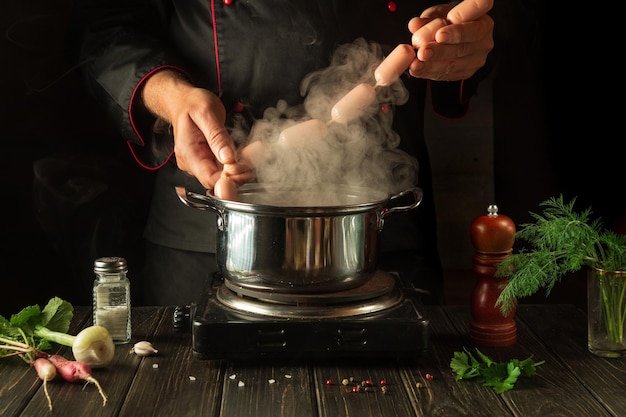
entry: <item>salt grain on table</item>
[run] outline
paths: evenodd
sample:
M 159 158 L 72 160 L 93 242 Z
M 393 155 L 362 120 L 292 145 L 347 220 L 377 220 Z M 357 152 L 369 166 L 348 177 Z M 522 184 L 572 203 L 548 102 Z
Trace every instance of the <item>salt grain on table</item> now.
M 244 387 L 245 385 L 246 384 L 242 381 L 239 381 L 238 383 L 238 387 Z
M 233 380 L 236 379 L 236 374 L 233 374 L 229 376 L 229 379 Z

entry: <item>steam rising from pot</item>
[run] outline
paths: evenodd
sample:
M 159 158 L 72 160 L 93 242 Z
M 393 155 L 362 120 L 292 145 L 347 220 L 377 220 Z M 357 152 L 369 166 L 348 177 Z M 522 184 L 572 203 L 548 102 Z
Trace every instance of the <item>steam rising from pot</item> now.
M 400 137 L 392 128 L 394 106 L 405 104 L 408 99 L 408 92 L 400 79 L 387 86 L 375 86 L 375 97 L 369 104 L 360 102 L 363 108 L 357 117 L 341 124 L 332 118 L 333 107 L 348 94 L 362 87 L 366 93 L 377 84 L 373 73 L 384 57 L 380 45 L 360 39 L 352 43 L 340 46 L 334 54 L 328 67 L 307 75 L 302 81 L 300 93 L 305 98 L 301 106 L 290 106 L 282 99 L 275 106 L 266 109 L 262 119 L 256 121 L 249 133 L 239 126 L 234 127 L 231 134 L 243 151 L 241 158 L 255 166 L 258 181 L 287 188 L 322 190 L 329 184 L 342 184 L 365 187 L 390 194 L 400 192 L 416 185 L 419 167 L 417 160 L 398 148 Z

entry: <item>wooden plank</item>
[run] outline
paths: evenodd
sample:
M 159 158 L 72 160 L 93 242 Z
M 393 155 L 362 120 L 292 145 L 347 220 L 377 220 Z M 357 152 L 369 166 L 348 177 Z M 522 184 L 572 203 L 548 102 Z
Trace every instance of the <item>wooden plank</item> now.
M 507 408 L 502 400 L 492 389 L 479 384 L 456 382 L 449 365 L 455 351 L 458 351 L 471 344 L 465 333 L 459 331 L 440 308 L 424 306 L 424 316 L 428 318 L 431 331 L 429 350 L 423 357 L 417 359 L 416 365 L 405 366 L 402 370 L 404 380 L 415 410 L 414 414 L 418 416 L 447 416 L 500 417 L 512 415 L 511 411 Z M 427 378 L 428 373 L 432 378 Z
M 385 357 L 375 359 L 346 360 L 339 362 L 328 361 L 324 364 L 316 364 L 314 368 L 314 376 L 316 393 L 319 403 L 319 415 L 323 417 L 348 417 L 375 416 L 379 417 L 394 416 L 411 417 L 415 415 L 399 373 L 397 364 Z M 343 385 L 343 380 L 347 380 L 347 385 Z
M 121 365 L 136 370 L 132 384 L 124 378 L 121 382 L 124 390 L 118 394 L 122 402 L 119 417 L 154 416 L 214 416 L 219 406 L 219 382 L 221 374 L 219 363 L 212 361 L 201 361 L 193 357 L 190 332 L 184 333 L 175 331 L 172 325 L 174 307 L 169 307 L 154 317 L 159 319 L 156 331 L 137 332 L 133 340 L 149 340 L 158 351 L 157 355 L 140 358 L 135 355 L 126 355 L 131 361 Z
M 543 415 L 581 417 L 587 416 L 591 417 L 610 416 L 606 409 L 593 398 L 575 375 L 563 363 L 560 351 L 545 345 L 533 331 L 516 316 L 517 328 L 517 343 L 509 347 L 478 347 L 481 351 L 497 361 L 503 361 L 514 358 L 524 359 L 532 355 L 536 361 L 544 360 L 547 362 L 538 368 L 536 375 L 531 378 L 520 377 L 514 389 L 501 394 L 501 398 L 513 412 L 517 416 Z M 460 332 L 468 332 L 471 315 L 469 308 L 463 306 L 446 309 L 452 321 Z M 537 321 L 550 321 L 549 315 L 544 307 L 539 307 Z M 533 330 L 538 323 L 533 321 Z
M 0 415 L 8 417 L 18 416 L 27 405 L 40 387 L 41 383 L 33 369 L 21 359 L 17 358 L 3 358 L 0 362 L 0 375 L 2 375 L 0 383 Z
M 520 304 L 517 315 L 532 328 L 534 332 L 560 357 L 563 364 L 580 383 L 595 396 L 613 416 L 626 416 L 626 358 L 607 359 L 596 356 L 590 353 L 587 348 L 587 332 L 586 328 L 587 316 L 583 311 L 573 306 L 546 305 L 539 309 Z
M 223 393 L 220 416 L 223 417 L 260 416 L 285 417 L 295 416 L 302 417 L 312 417 L 317 416 L 315 398 L 312 393 L 310 373 L 307 365 L 282 363 L 275 360 L 258 360 L 256 361 L 233 361 L 226 363 L 223 379 Z

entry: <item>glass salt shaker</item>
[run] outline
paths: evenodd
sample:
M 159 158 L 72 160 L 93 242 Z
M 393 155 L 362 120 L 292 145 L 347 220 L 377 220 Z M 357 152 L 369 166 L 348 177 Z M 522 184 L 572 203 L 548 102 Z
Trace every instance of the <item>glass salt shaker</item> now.
M 93 289 L 93 324 L 107 328 L 115 344 L 121 344 L 129 342 L 131 338 L 131 314 L 130 291 L 130 283 L 127 277 L 128 268 L 126 259 L 121 257 L 104 257 L 94 260 L 94 271 L 96 276 Z

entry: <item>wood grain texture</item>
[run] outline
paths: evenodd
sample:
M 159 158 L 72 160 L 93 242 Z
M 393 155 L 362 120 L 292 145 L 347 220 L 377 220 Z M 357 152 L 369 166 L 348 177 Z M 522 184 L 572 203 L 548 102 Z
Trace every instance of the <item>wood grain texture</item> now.
M 176 332 L 172 325 L 174 307 L 143 307 L 133 309 L 133 337 L 131 343 L 117 346 L 114 362 L 106 368 L 93 370 L 108 395 L 108 403 L 104 406 L 94 386 L 54 381 L 48 385 L 54 406 L 54 414 L 48 411 L 41 383 L 32 369 L 17 358 L 0 360 L 0 415 L 8 417 L 41 417 L 46 415 L 111 417 L 176 416 L 238 417 L 242 416 L 279 417 L 420 417 L 424 416 L 519 417 L 535 416 L 620 417 L 626 415 L 626 359 L 606 359 L 594 356 L 586 349 L 586 315 L 573 305 L 519 305 L 516 315 L 519 342 L 509 347 L 487 347 L 473 346 L 469 337 L 470 306 L 424 307 L 423 313 L 430 321 L 430 349 L 422 356 L 400 361 L 381 354 L 378 358 L 304 361 L 300 358 L 286 358 L 279 360 L 217 361 L 199 359 L 193 355 L 190 332 Z M 545 360 L 532 378 L 520 377 L 513 390 L 500 394 L 474 381 L 456 381 L 449 365 L 455 351 L 477 348 L 497 361 L 533 356 L 536 361 Z M 156 356 L 139 357 L 129 352 L 132 344 L 140 340 L 149 340 L 159 351 Z M 91 323 L 91 308 L 76 308 L 71 333 Z M 70 349 L 62 348 L 59 352 L 70 358 Z
M 556 352 L 545 345 L 541 341 L 532 331 L 529 323 L 535 326 L 535 319 L 531 322 L 520 321 L 519 314 L 515 315 L 518 323 L 518 342 L 514 346 L 503 348 L 494 348 L 478 346 L 481 351 L 499 361 L 504 361 L 515 358 L 522 359 L 532 356 L 535 361 L 545 360 L 545 363 L 537 368 L 537 374 L 531 378 L 520 376 L 515 389 L 502 393 L 501 397 L 514 416 L 601 416 L 607 416 L 611 415 L 591 396 L 575 375 L 568 371 L 559 352 Z M 446 311 L 459 330 L 468 328 L 471 317 L 468 310 L 463 308 L 451 308 Z M 533 309 L 543 312 L 536 320 L 544 323 L 548 323 L 551 328 L 558 327 L 559 319 L 549 313 L 549 307 L 541 308 L 533 307 Z M 586 325 L 586 318 L 580 324 Z M 586 348 L 586 341 L 581 346 Z M 586 355 L 591 356 L 587 351 Z M 575 311 L 574 307 L 570 309 Z

